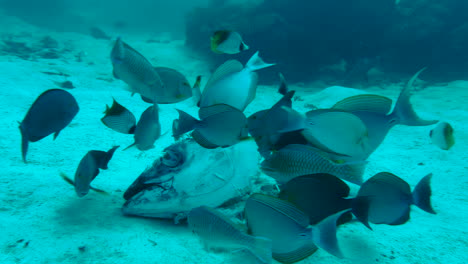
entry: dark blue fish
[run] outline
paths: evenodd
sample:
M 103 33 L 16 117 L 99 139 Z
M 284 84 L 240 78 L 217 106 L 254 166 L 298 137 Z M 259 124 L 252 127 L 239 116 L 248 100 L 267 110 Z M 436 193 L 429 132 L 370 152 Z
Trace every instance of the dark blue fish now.
M 79 107 L 74 97 L 69 92 L 58 89 L 52 89 L 44 92 L 37 98 L 28 111 L 25 117 L 19 126 L 22 137 L 22 154 L 23 160 L 26 164 L 26 158 L 29 142 L 36 142 L 54 133 L 54 141 L 62 130 L 69 124 L 79 111 Z

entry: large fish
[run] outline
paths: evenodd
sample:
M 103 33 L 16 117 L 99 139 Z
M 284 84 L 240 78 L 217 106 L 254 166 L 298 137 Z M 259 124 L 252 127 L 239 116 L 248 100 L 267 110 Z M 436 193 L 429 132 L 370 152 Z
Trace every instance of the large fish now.
M 184 75 L 176 70 L 171 68 L 163 67 L 155 67 L 156 72 L 160 77 L 164 85 L 164 89 L 160 91 L 163 95 L 158 95 L 158 103 L 163 104 L 176 103 L 187 99 L 192 97 L 192 88 L 190 84 Z M 151 103 L 155 102 L 150 98 L 144 97 L 142 94 L 142 99 L 146 102 Z
M 204 206 L 203 206 L 192 209 L 188 215 L 188 222 L 190 229 L 200 237 L 207 248 L 217 250 L 226 250 L 231 251 L 248 250 L 251 254 L 255 256 L 260 263 L 271 263 L 272 259 L 272 245 L 271 240 L 261 237 L 250 236 L 241 231 L 239 227 L 226 216 L 222 214 L 215 209 Z
M 410 126 L 426 126 L 434 124 L 438 122 L 437 120 L 424 120 L 418 117 L 410 103 L 411 89 L 414 81 L 424 69 L 418 72 L 409 80 L 407 84 L 402 90 L 392 112 L 390 112 L 392 104 L 392 100 L 383 96 L 373 95 L 358 95 L 347 98 L 335 104 L 332 109 L 351 113 L 360 118 L 367 128 L 367 141 L 365 151 L 353 158 L 366 160 L 382 142 L 392 127 L 399 124 Z
M 206 148 L 210 148 L 225 147 L 233 145 L 247 138 L 248 136 L 247 119 L 241 111 L 228 105 L 221 104 L 200 108 L 199 113 L 201 120 L 198 120 L 181 110 L 177 110 L 179 113 L 179 119 L 174 120 L 173 125 L 173 135 L 176 139 L 185 133 L 193 130 L 192 134 L 191 134 L 197 143 Z
M 274 178 L 280 183 L 285 183 L 299 176 L 318 173 L 327 173 L 335 175 L 340 178 L 356 184 L 361 185 L 363 181 L 362 178 L 366 163 L 364 162 L 357 162 L 349 163 L 342 160 L 332 160 L 327 154 L 320 150 L 310 146 L 298 144 L 291 144 L 277 151 L 274 152 L 261 163 L 261 170 L 266 174 Z M 346 158 L 344 155 L 342 159 Z
M 54 139 L 56 139 L 62 129 L 63 129 L 69 124 L 79 111 L 79 107 L 74 97 L 69 92 L 58 89 L 52 89 L 44 92 L 37 98 L 28 111 L 22 122 L 21 121 L 19 127 L 22 137 L 22 154 L 23 160 L 26 164 L 26 158 L 29 142 L 36 142 L 49 135 L 54 133 Z
M 247 63 L 245 67 L 238 60 L 230 60 L 218 67 L 211 77 L 203 90 L 200 103 L 200 107 L 207 107 L 219 104 L 227 104 L 243 112 L 247 105 L 255 98 L 258 79 L 258 75 L 254 71 L 275 65 L 266 63 L 259 57 L 258 52 L 256 52 Z
M 99 169 L 105 170 L 108 169 L 108 164 L 112 157 L 114 153 L 119 146 L 114 146 L 108 152 L 103 151 L 93 150 L 89 151 L 81 160 L 75 173 L 74 180 L 72 180 L 64 174 L 60 174 L 65 180 L 75 187 L 75 190 L 78 196 L 79 197 L 83 197 L 88 193 L 90 189 L 94 190 L 98 192 L 102 192 L 104 191 L 95 188 L 90 185 L 92 181 L 96 178 L 99 173 Z
M 161 135 L 161 126 L 159 120 L 159 111 L 157 105 L 152 105 L 145 110 L 142 114 L 138 122 L 134 131 L 134 138 L 135 142 L 131 145 L 124 149 L 125 150 L 131 147 L 136 146 L 140 150 L 145 151 L 143 150 L 148 150 L 154 148 L 154 143 Z
M 317 250 L 317 247 L 321 248 L 338 257 L 343 257 L 338 245 L 336 234 L 336 224 L 339 217 L 347 211 L 340 212 L 328 217 L 314 226 L 309 226 L 309 221 L 308 216 L 292 204 L 281 199 L 260 194 L 253 194 L 247 201 L 245 207 L 245 216 L 248 228 L 252 235 L 264 237 L 271 239 L 273 258 L 283 263 L 293 263 L 306 258 Z
M 184 218 L 191 209 L 201 206 L 217 207 L 231 199 L 243 196 L 250 190 L 251 179 L 258 171 L 257 167 L 259 156 L 254 143 L 250 141 L 243 142 L 228 148 L 208 149 L 201 147 L 191 139 L 185 139 L 174 144 L 165 149 L 165 154 L 156 160 L 151 167 L 144 171 L 124 193 L 124 198 L 127 200 L 122 209 L 124 214 L 160 218 Z

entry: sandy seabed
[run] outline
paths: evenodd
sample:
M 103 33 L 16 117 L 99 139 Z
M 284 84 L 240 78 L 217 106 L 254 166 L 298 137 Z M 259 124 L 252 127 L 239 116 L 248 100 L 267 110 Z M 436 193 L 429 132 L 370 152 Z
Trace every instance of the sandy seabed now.
M 131 97 L 123 82 L 113 79 L 109 54 L 113 43 L 103 40 L 96 40 L 84 35 L 68 33 L 51 33 L 22 23 L 14 19 L 1 17 L 2 34 L 18 34 L 26 32 L 35 41 L 46 35 L 56 38 L 60 44 L 67 43 L 73 48 L 59 59 L 41 59 L 25 60 L 5 54 L 0 55 L 0 90 L 1 110 L 0 143 L 2 168 L 0 175 L 0 263 L 217 263 L 223 263 L 225 255 L 206 252 L 198 239 L 183 225 L 175 225 L 170 221 L 123 216 L 120 209 L 124 201 L 122 194 L 130 184 L 173 140 L 169 132 L 158 140 L 154 149 L 144 152 L 133 149 L 124 152 L 118 149 L 109 165 L 109 169 L 102 172 L 92 184 L 97 187 L 109 191 L 109 196 L 92 192 L 83 198 L 78 198 L 72 188 L 59 177 L 60 171 L 72 176 L 79 161 L 89 149 L 107 150 L 114 145 L 128 146 L 133 142 L 133 136 L 117 134 L 106 127 L 100 122 L 106 104 L 111 104 L 114 97 L 138 116 L 147 106 L 137 96 Z M 365 179 L 381 171 L 391 172 L 403 178 L 413 186 L 427 173 L 432 172 L 433 205 L 438 215 L 431 215 L 413 206 L 410 222 L 400 226 L 373 225 L 374 231 L 369 231 L 361 223 L 352 223 L 339 228 L 338 237 L 346 258 L 338 259 L 321 250 L 299 263 L 377 263 L 408 264 L 442 263 L 461 264 L 468 263 L 468 204 L 468 152 L 465 148 L 468 144 L 468 81 L 455 81 L 447 84 L 430 86 L 414 94 L 412 102 L 420 117 L 448 121 L 455 130 L 456 145 L 448 151 L 444 151 L 431 144 L 428 134 L 432 127 L 417 127 L 397 126 L 392 129 L 384 142 L 370 158 Z M 17 121 L 21 121 L 35 98 L 45 90 L 57 87 L 55 81 L 71 80 L 77 88 L 70 90 L 80 104 L 80 112 L 54 142 L 51 136 L 30 145 L 27 164 L 22 163 L 20 147 L 21 140 Z M 184 49 L 183 41 L 145 42 L 141 38 L 131 36 L 125 39 L 158 66 L 172 67 L 184 73 L 192 83 L 197 75 L 209 76 L 210 67 L 196 56 Z M 291 85 L 301 100 L 294 102 L 294 108 L 304 112 L 310 104 L 320 107 L 329 107 L 342 98 L 362 92 L 354 89 L 332 88 L 323 90 Z M 246 110 L 247 115 L 270 106 L 280 98 L 275 87 L 259 86 L 256 99 Z M 196 110 L 191 100 L 174 105 L 161 105 L 160 117 L 163 132 L 170 130 L 173 119 L 177 117 L 175 107 L 195 114 Z M 364 92 L 387 96 L 395 100 L 403 84 L 396 84 L 390 87 L 369 87 Z M 70 77 L 43 74 L 47 72 L 67 73 Z M 83 62 L 77 62 L 75 55 L 82 52 Z

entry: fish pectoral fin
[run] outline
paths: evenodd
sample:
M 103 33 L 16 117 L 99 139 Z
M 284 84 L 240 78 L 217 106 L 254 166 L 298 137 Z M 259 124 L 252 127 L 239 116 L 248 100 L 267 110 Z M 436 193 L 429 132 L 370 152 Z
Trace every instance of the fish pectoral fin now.
M 214 173 L 214 175 L 215 177 L 220 179 L 225 182 L 226 182 L 226 180 L 223 176 L 218 173 Z
M 103 190 L 96 188 L 95 188 L 91 186 L 90 185 L 90 189 L 98 193 L 104 194 L 108 195 L 109 193 Z
M 136 142 L 134 142 L 134 143 L 123 149 L 123 151 L 129 150 L 128 149 L 133 147 L 136 146 Z
M 54 133 L 54 135 L 53 139 L 55 140 L 58 136 L 60 132 L 61 131 L 58 131 Z

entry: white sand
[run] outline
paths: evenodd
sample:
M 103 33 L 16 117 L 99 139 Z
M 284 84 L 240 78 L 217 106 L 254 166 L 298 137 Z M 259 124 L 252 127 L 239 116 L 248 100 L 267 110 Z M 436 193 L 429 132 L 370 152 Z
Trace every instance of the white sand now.
M 120 211 L 123 201 L 122 194 L 132 181 L 158 156 L 162 149 L 172 143 L 170 132 L 156 142 L 156 148 L 142 153 L 135 149 L 123 152 L 118 150 L 109 164 L 109 169 L 102 172 L 92 184 L 97 187 L 109 191 L 110 195 L 103 195 L 92 192 L 80 199 L 75 194 L 73 188 L 59 177 L 59 171 L 72 176 L 80 159 L 90 149 L 106 150 L 115 145 L 128 146 L 134 141 L 132 136 L 118 134 L 103 126 L 100 120 L 106 104 L 111 104 L 114 97 L 138 116 L 147 106 L 136 96 L 132 98 L 121 81 L 113 79 L 109 55 L 112 43 L 76 34 L 50 34 L 62 44 L 68 41 L 74 50 L 62 59 L 27 61 L 11 56 L 0 56 L 0 91 L 1 109 L 0 144 L 3 168 L 0 177 L 0 263 L 223 263 L 223 255 L 205 252 L 196 237 L 183 225 L 176 226 L 172 222 L 123 216 Z M 366 177 L 381 171 L 389 171 L 405 179 L 413 186 L 428 172 L 434 173 L 432 184 L 433 192 L 432 201 L 438 215 L 431 215 L 413 207 L 410 222 L 400 226 L 373 225 L 374 232 L 367 230 L 362 224 L 353 223 L 339 229 L 338 237 L 347 259 L 338 259 L 321 250 L 301 263 L 468 263 L 466 251 L 468 242 L 467 199 L 468 186 L 467 159 L 468 82 L 430 87 L 415 94 L 412 103 L 423 118 L 448 121 L 455 128 L 456 144 L 450 151 L 443 151 L 431 144 L 428 135 L 430 127 L 414 127 L 398 126 L 392 129 L 385 141 L 371 157 Z M 17 122 L 21 120 L 36 97 L 45 90 L 55 87 L 54 81 L 64 81 L 65 77 L 45 75 L 41 71 L 60 71 L 68 74 L 77 88 L 71 91 L 80 105 L 80 111 L 69 127 L 65 128 L 55 142 L 49 137 L 30 145 L 27 164 L 22 163 L 20 147 L 21 140 Z M 127 42 L 143 53 L 156 65 L 176 68 L 185 74 L 191 83 L 199 73 L 207 78 L 210 67 L 185 50 L 182 42 L 148 43 L 135 37 L 126 37 Z M 357 91 L 336 89 L 313 95 L 311 89 L 299 88 L 297 94 L 305 100 L 294 102 L 294 108 L 306 111 L 306 104 L 327 107 L 343 97 L 352 95 Z M 255 101 L 247 108 L 246 115 L 270 106 L 281 96 L 276 93 L 276 87 L 260 86 Z M 5 33 L 31 32 L 33 41 L 38 41 L 47 32 L 20 23 L 14 19 L 2 17 L 0 22 Z M 164 131 L 168 131 L 176 114 L 175 107 L 195 113 L 191 100 L 179 104 L 161 106 L 161 121 Z M 400 86 L 387 89 L 369 88 L 366 92 L 376 93 L 396 99 Z M 81 51 L 85 52 L 84 62 L 76 62 L 74 55 Z M 85 250 L 81 253 L 78 248 L 83 246 Z

